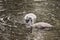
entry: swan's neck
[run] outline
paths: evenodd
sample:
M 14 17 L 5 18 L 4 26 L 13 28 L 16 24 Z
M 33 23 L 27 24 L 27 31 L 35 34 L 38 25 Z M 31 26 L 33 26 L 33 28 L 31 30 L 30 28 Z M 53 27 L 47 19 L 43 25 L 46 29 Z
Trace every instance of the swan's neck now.
M 34 22 L 30 22 L 28 23 L 27 23 L 26 27 L 29 28 L 31 27 L 32 24 L 33 26 Z

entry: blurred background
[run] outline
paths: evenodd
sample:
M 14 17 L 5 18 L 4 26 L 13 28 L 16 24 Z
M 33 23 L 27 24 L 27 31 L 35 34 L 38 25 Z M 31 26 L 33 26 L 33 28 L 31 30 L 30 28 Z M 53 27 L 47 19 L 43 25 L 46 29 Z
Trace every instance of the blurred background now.
M 29 29 L 26 29 L 25 25 L 22 25 L 23 22 L 23 18 L 25 15 L 29 13 L 33 13 L 37 15 L 37 22 L 42 22 L 43 21 L 43 22 L 47 22 L 51 24 L 54 26 L 53 30 L 50 31 L 47 31 L 45 32 L 46 34 L 44 34 L 44 39 L 43 40 L 60 40 L 60 0 L 0 0 L 0 40 L 28 40 L 28 38 L 26 38 L 27 36 L 27 34 L 30 35 L 31 38 L 33 38 L 35 35 L 37 35 L 37 32 L 34 33 L 33 31 L 33 33 L 34 35 L 33 36 L 30 34 L 30 30 Z M 33 40 L 33 39 L 30 39 Z M 36 34 L 35 33 L 36 33 Z M 40 39 L 39 40 L 40 40 Z

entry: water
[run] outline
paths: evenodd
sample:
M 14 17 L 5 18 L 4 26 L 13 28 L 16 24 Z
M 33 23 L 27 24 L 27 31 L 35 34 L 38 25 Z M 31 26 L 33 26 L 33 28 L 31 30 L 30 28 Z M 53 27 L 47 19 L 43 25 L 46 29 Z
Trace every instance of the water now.
M 28 2 L 27 0 L 24 1 L 23 0 L 19 0 L 17 1 L 17 0 L 4 0 L 4 1 L 2 1 L 0 0 L 1 1 L 1 4 L 4 4 L 1 6 L 0 10 L 2 10 L 2 11 L 0 11 L 0 18 L 3 18 L 3 20 L 0 20 L 0 40 L 59 40 L 60 39 L 60 27 L 59 26 L 60 26 L 60 18 L 59 17 L 60 17 L 59 13 L 60 14 L 60 11 L 59 10 L 60 10 L 60 1 L 59 0 L 58 1 L 57 0 L 46 0 L 45 1 L 44 0 L 42 1 L 42 0 L 39 1 L 29 0 Z M 51 24 L 54 26 L 54 29 L 50 31 L 42 31 L 42 30 L 39 30 L 37 31 L 35 29 L 32 31 L 32 33 L 30 33 L 31 30 L 30 30 L 25 27 L 25 25 L 22 25 L 23 22 L 23 18 L 25 14 L 29 13 L 29 12 L 32 12 L 35 13 L 37 15 L 37 22 L 44 21 L 44 22 L 47 22 Z M 6 18 L 9 18 L 9 19 L 6 19 Z M 29 37 L 27 38 L 27 37 Z M 9 17 L 10 17 L 10 18 Z

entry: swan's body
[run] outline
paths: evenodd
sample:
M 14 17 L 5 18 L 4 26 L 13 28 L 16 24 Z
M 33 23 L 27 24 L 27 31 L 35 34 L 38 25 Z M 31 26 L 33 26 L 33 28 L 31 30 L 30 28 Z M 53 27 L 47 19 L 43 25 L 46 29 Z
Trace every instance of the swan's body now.
M 40 22 L 36 23 L 30 26 L 35 27 L 39 27 L 37 28 L 46 27 L 52 27 L 52 25 L 48 23 L 43 22 Z
M 53 27 L 51 24 L 43 22 L 40 22 L 36 23 L 30 26 L 33 28 L 36 28 L 41 29 L 48 30 L 52 27 Z

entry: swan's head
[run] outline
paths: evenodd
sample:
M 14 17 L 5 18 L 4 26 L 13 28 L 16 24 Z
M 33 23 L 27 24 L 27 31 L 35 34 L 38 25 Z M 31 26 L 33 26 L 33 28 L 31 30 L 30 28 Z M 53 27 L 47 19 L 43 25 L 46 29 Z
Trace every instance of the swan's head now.
M 24 23 L 28 26 L 29 26 L 35 23 L 36 19 L 37 18 L 35 14 L 31 13 L 27 14 L 24 16 Z

